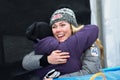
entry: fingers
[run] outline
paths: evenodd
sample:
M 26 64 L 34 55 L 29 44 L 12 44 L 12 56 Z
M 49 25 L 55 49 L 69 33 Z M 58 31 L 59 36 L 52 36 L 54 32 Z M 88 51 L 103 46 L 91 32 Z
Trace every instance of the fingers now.
M 70 56 L 68 52 L 60 52 L 58 53 L 57 54 L 56 59 L 56 63 L 61 64 L 66 63 L 68 59 Z
M 61 59 L 67 58 L 71 57 L 70 56 L 68 52 L 62 52 L 60 53 L 59 54 Z
M 68 59 L 70 56 L 68 52 L 61 52 L 61 50 L 56 50 L 52 52 L 48 57 L 48 62 L 51 64 L 61 64 L 66 63 Z
M 61 50 L 55 50 L 55 52 L 54 50 L 52 54 L 55 55 L 53 56 L 57 58 L 55 59 L 65 59 L 70 57 L 69 53 L 67 52 L 61 52 Z
M 57 63 L 61 64 L 66 63 L 68 59 L 58 59 Z

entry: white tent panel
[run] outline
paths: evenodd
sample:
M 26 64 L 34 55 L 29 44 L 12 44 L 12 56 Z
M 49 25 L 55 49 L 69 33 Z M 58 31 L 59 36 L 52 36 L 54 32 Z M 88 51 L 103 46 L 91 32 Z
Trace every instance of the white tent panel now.
M 107 67 L 111 67 L 120 66 L 120 0 L 90 0 L 91 6 L 92 15 L 91 16 L 92 20 L 91 21 L 92 24 L 102 25 L 101 28 L 102 26 L 102 30 L 100 30 L 103 34 L 103 39 L 105 51 L 106 61 L 106 65 Z M 101 7 L 100 5 L 101 3 Z M 101 22 L 100 20 L 101 18 Z
M 119 27 L 120 23 L 120 14 L 119 16 L 120 12 L 120 0 L 102 0 L 102 21 L 103 19 L 102 25 L 103 23 L 104 37 L 103 35 L 105 43 L 106 58 L 107 62 L 107 66 L 110 67 L 119 66 L 120 64 L 120 36 L 119 38 L 120 34 L 120 25 Z

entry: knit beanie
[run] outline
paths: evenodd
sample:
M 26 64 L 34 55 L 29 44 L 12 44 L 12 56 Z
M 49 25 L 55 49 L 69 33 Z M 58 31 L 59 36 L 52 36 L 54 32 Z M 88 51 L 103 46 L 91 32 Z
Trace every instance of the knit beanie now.
M 36 43 L 38 42 L 38 40 L 42 39 L 49 36 L 53 36 L 52 31 L 49 24 L 45 22 L 41 22 L 43 21 L 39 22 L 35 22 L 26 29 L 26 35 L 27 39 L 32 41 Z
M 76 27 L 78 27 L 77 21 L 75 15 L 75 14 L 71 9 L 67 8 L 63 8 L 56 10 L 52 15 L 50 20 L 50 24 L 51 26 L 55 23 L 61 21 L 66 21 L 75 26 Z

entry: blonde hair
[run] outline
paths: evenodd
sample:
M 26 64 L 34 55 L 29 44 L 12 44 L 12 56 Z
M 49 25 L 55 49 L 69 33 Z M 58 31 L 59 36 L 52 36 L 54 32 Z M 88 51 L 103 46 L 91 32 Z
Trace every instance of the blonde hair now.
M 77 27 L 76 27 L 72 25 L 71 26 L 72 32 L 73 34 L 80 30 L 84 27 L 84 25 L 80 25 Z
M 98 39 L 95 41 L 98 46 L 100 49 L 100 56 L 101 64 L 102 68 L 106 67 L 104 65 L 104 48 L 100 40 L 101 39 Z
M 97 38 L 97 40 L 95 42 L 98 46 L 100 49 L 100 58 L 102 69 L 104 66 L 104 48 L 99 38 Z M 72 32 L 73 34 L 80 30 L 84 27 L 84 25 L 80 25 L 77 27 L 73 27 L 75 26 L 71 25 Z

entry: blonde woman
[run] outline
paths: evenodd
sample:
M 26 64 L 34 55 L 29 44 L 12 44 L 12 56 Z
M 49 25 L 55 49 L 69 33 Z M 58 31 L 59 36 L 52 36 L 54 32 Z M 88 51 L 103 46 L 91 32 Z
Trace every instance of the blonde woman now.
M 80 57 L 81 57 L 83 52 L 87 49 L 94 43 L 98 36 L 98 27 L 94 25 L 84 25 L 80 26 L 80 27 L 78 25 L 76 21 L 75 15 L 73 11 L 71 9 L 67 8 L 61 8 L 63 9 L 56 10 L 53 14 L 51 18 L 50 23 L 54 37 L 47 37 L 39 41 L 38 42 L 35 46 L 35 51 L 36 55 L 43 55 L 47 54 L 48 55 L 53 54 L 55 53 L 59 55 L 63 55 L 61 59 L 60 57 L 57 62 L 59 63 L 55 64 L 52 64 L 49 58 L 48 61 L 50 64 L 50 65 L 39 70 L 37 72 L 40 77 L 45 76 L 45 73 L 51 71 L 52 69 L 56 69 L 54 70 L 61 73 L 59 74 L 62 75 L 70 73 L 75 72 L 82 69 L 81 66 L 82 65 L 80 61 Z M 77 28 L 79 27 L 79 29 L 78 31 L 75 30 L 76 27 Z M 50 58 L 50 56 L 47 57 Z M 71 28 L 75 28 L 74 29 L 73 29 Z M 76 31 L 72 31 L 74 30 Z
M 77 70 L 80 76 L 80 74 L 82 75 L 88 74 L 93 72 L 94 73 L 99 70 L 93 71 L 91 68 L 91 71 L 88 70 L 86 65 L 83 69 L 83 67 L 81 67 L 82 63 L 81 64 L 80 59 L 85 50 L 86 50 L 94 43 L 98 36 L 98 28 L 94 25 L 84 25 L 78 26 L 76 20 L 74 13 L 71 9 L 67 8 L 63 8 L 54 12 L 51 18 L 51 22 L 50 23 L 52 27 L 52 30 L 54 37 L 48 37 L 38 41 L 38 42 L 35 46 L 35 54 L 38 55 L 47 55 L 47 58 L 49 65 L 37 71 L 38 75 L 42 77 L 40 78 L 43 78 L 43 76 L 48 77 L 46 78 L 50 77 L 52 78 L 60 76 L 60 77 L 64 77 L 70 75 L 78 75 L 78 74 L 72 72 L 77 72 Z M 52 73 L 55 75 L 50 75 Z M 94 69 L 96 69 L 97 68 L 92 68 Z M 44 74 L 49 73 L 46 75 Z M 97 70 L 99 68 L 98 66 Z M 99 63 L 98 64 L 99 66 Z M 82 74 L 81 73 L 82 71 Z M 68 74 L 69 73 L 71 74 Z M 67 75 L 64 75 L 65 74 Z

